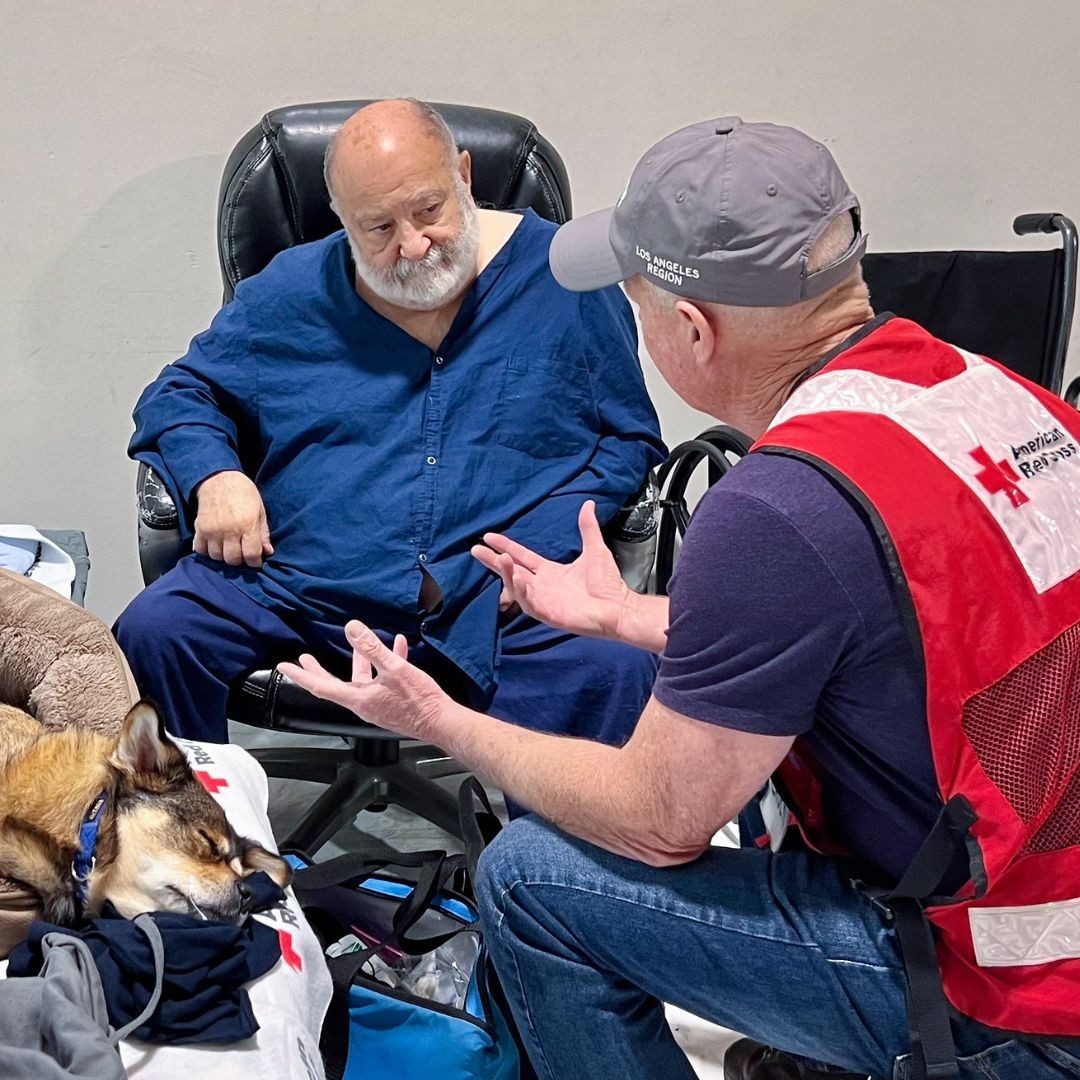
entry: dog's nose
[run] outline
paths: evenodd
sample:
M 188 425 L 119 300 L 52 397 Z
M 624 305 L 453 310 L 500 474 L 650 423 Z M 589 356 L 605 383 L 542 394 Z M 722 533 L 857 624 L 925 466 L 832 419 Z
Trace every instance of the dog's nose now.
M 254 901 L 254 894 L 248 882 L 244 879 L 240 879 L 237 885 L 237 889 L 240 899 L 240 909 L 241 913 L 247 913 L 250 909 Z

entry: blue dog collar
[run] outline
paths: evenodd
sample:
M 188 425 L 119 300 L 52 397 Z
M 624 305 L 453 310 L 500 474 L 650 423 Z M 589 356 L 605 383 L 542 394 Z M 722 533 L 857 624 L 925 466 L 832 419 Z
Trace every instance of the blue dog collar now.
M 108 790 L 106 789 L 97 796 L 86 813 L 79 832 L 79 848 L 74 857 L 71 867 L 71 873 L 75 883 L 75 898 L 80 914 L 84 906 L 88 893 L 87 883 L 96 865 L 96 859 L 94 853 L 104 813 L 108 803 Z

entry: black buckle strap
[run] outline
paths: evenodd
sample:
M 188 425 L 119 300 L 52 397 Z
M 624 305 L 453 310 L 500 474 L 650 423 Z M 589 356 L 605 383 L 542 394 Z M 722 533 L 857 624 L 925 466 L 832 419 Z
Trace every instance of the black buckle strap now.
M 928 920 L 919 901 L 912 898 L 896 898 L 889 901 L 905 971 L 908 1030 L 917 1080 L 951 1080 L 959 1075 L 947 1003 L 944 995 L 934 943 Z
M 944 992 L 931 928 L 922 904 L 938 892 L 953 866 L 958 852 L 967 850 L 967 836 L 977 818 L 969 803 L 961 796 L 955 796 L 944 807 L 929 835 L 895 888 L 874 900 L 880 905 L 886 905 L 893 918 L 905 971 L 909 1036 L 917 1080 L 949 1080 L 958 1076 L 958 1067 L 951 1029 L 948 1005 Z
M 962 796 L 954 796 L 943 808 L 931 831 L 896 886 L 888 894 L 894 897 L 908 897 L 925 900 L 935 895 L 952 868 L 958 853 L 967 853 L 967 837 L 977 818 L 968 801 Z

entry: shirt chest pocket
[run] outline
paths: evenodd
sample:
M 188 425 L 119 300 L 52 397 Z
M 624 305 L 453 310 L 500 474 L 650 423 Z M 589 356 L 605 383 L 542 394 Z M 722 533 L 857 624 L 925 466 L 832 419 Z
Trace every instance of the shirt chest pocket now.
M 517 353 L 507 358 L 503 369 L 497 411 L 499 444 L 537 458 L 569 457 L 579 453 L 595 442 L 599 434 L 599 423 L 591 391 L 588 374 L 583 362 L 556 355 Z

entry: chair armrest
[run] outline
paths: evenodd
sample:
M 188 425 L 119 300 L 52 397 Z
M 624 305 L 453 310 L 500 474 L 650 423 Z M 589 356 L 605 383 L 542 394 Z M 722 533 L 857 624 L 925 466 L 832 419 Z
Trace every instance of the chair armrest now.
M 657 551 L 657 535 L 660 516 L 659 488 L 654 474 L 650 472 L 639 490 L 604 528 L 604 534 L 623 578 L 631 590 L 642 594 L 649 590 Z
M 191 548 L 181 537 L 178 525 L 179 517 L 174 500 L 165 485 L 149 466 L 140 462 L 137 476 L 136 491 L 138 514 L 138 542 L 139 556 L 144 585 L 148 585 L 174 566 L 179 558 Z
M 228 719 L 259 728 L 320 735 L 337 735 L 346 738 L 400 742 L 402 737 L 369 724 L 341 705 L 314 696 L 273 669 L 262 669 L 250 672 L 235 681 L 230 688 L 227 709 Z

